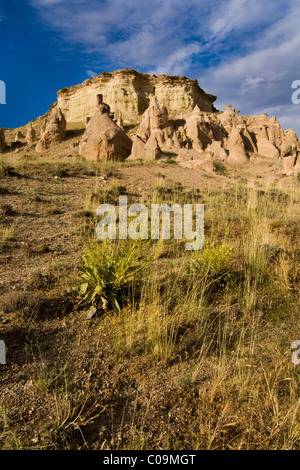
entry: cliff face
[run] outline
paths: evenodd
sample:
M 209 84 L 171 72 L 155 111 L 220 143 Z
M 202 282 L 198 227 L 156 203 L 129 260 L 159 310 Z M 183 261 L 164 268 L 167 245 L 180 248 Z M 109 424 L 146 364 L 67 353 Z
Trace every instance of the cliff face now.
M 83 122 L 94 115 L 96 111 L 97 95 L 102 94 L 104 102 L 110 106 L 112 112 L 121 111 L 125 125 L 136 124 L 140 122 L 142 115 L 149 105 L 149 96 L 154 95 L 160 103 L 166 106 L 170 119 L 176 119 L 179 113 L 185 113 L 197 104 L 202 111 L 211 112 L 215 110 L 213 103 L 217 97 L 205 93 L 199 86 L 197 81 L 185 77 L 143 74 L 132 70 L 124 69 L 109 73 L 105 72 L 78 85 L 62 89 L 57 94 L 59 106 L 68 122 Z

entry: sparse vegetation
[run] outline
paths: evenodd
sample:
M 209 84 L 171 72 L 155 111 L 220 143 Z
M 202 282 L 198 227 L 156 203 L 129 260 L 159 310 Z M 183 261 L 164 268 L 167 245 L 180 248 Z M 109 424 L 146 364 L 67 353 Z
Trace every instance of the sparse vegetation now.
M 118 312 L 120 311 L 120 297 L 125 288 L 129 288 L 140 280 L 137 276 L 142 274 L 155 257 L 155 253 L 150 252 L 152 243 L 140 240 L 120 240 L 116 241 L 108 239 L 102 241 L 92 242 L 85 247 L 85 251 L 78 265 L 80 287 L 78 289 L 78 294 L 83 297 L 84 301 L 88 304 L 94 304 L 98 308 L 106 309 L 109 307 Z
M 0 175 L 1 177 L 8 176 L 12 175 L 14 170 L 13 166 L 10 165 L 6 159 L 2 158 L 0 160 Z
M 213 166 L 215 173 L 226 176 L 230 173 L 229 172 L 225 165 L 221 162 L 215 161 L 213 161 Z
M 0 338 L 8 345 L 7 366 L 1 366 L 0 421 L 0 449 L 156 449 L 173 450 L 224 449 L 228 450 L 261 449 L 300 449 L 299 405 L 300 369 L 291 362 L 291 342 L 300 339 L 299 319 L 300 267 L 299 260 L 299 216 L 300 192 L 298 178 L 265 180 L 230 173 L 221 187 L 221 178 L 208 178 L 183 171 L 175 165 L 116 165 L 89 164 L 78 157 L 60 161 L 55 158 L 24 158 L 19 154 L 6 164 L 20 174 L 17 179 L 5 170 L 1 177 L 0 260 L 1 282 L 0 314 L 1 328 Z M 97 205 L 104 202 L 118 203 L 119 194 L 126 194 L 130 200 L 145 203 L 205 203 L 205 245 L 198 253 L 186 252 L 181 241 L 169 240 L 159 246 L 149 241 L 96 241 L 95 236 L 96 219 L 94 215 Z M 87 318 L 86 311 L 93 304 L 98 314 Z M 67 169 L 68 176 L 57 175 Z
M 2 252 L 7 243 L 13 238 L 15 231 L 15 229 L 13 225 L 9 226 L 5 226 L 1 224 L 0 225 L 0 252 Z

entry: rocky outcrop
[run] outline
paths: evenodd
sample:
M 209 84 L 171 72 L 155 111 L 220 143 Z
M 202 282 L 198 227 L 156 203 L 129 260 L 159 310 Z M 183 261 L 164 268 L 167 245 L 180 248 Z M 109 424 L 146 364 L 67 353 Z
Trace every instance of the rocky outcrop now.
M 0 153 L 4 152 L 6 148 L 5 133 L 3 129 L 1 127 L 0 130 Z
M 266 157 L 269 157 L 273 159 L 278 159 L 280 154 L 279 151 L 272 142 L 265 138 L 262 138 L 257 140 L 257 149 L 258 153 Z
M 281 170 L 282 174 L 286 175 L 290 175 L 294 173 L 296 169 L 295 167 L 296 163 L 296 157 L 292 155 L 290 155 L 282 158 L 282 166 Z
M 115 123 L 110 114 L 110 108 L 107 104 L 103 103 L 102 95 L 98 95 L 96 100 L 97 108 L 95 115 L 89 120 L 85 132 L 79 145 L 79 151 L 82 156 L 88 160 L 98 161 L 99 160 L 104 160 L 121 161 L 127 158 L 130 154 L 132 146 L 132 141 L 120 127 Z
M 211 137 L 209 135 L 210 131 L 209 124 L 207 123 L 198 106 L 195 106 L 193 111 L 185 115 L 185 122 L 186 120 L 185 128 L 186 137 L 187 136 L 191 142 L 192 146 L 195 150 L 204 151 L 207 146 L 212 143 Z
M 243 138 L 239 130 L 235 127 L 233 127 L 229 136 L 226 146 L 229 152 L 228 161 L 230 164 L 237 165 L 243 165 L 249 162 L 249 158 L 247 154 Z
M 290 173 L 294 169 L 297 156 L 300 151 L 299 144 L 296 134 L 292 130 L 283 131 L 275 117 L 269 118 L 266 114 L 255 116 L 240 116 L 237 109 L 232 110 L 232 106 L 228 105 L 223 113 L 209 113 L 201 111 L 198 105 L 181 115 L 180 125 L 175 126 L 176 120 L 169 121 L 167 108 L 158 101 L 155 96 L 150 96 L 150 102 L 149 106 L 143 115 L 141 123 L 133 137 L 133 145 L 130 159 L 158 159 L 163 157 L 164 153 L 173 152 L 177 153 L 179 164 L 192 168 L 199 168 L 201 161 L 207 163 L 202 168 L 212 167 L 213 160 L 217 160 L 233 166 L 242 166 L 249 163 L 258 154 L 272 160 L 278 165 L 279 158 L 283 159 L 281 165 L 282 171 Z M 190 150 L 194 150 L 191 156 Z
M 240 166 L 257 161 L 268 166 L 274 165 L 277 172 L 279 167 L 285 175 L 299 170 L 300 160 L 300 143 L 293 129 L 283 130 L 275 116 L 269 118 L 267 113 L 249 116 L 240 115 L 240 111 L 228 104 L 223 112 L 216 110 L 213 105 L 215 97 L 204 92 L 199 86 L 197 80 L 192 80 L 185 77 L 143 74 L 132 70 L 124 69 L 109 73 L 105 72 L 78 85 L 60 90 L 58 94 L 58 101 L 45 116 L 34 121 L 35 131 L 32 126 L 17 129 L 26 133 L 26 143 L 31 146 L 36 140 L 35 129 L 40 133 L 40 139 L 35 149 L 39 152 L 54 147 L 65 140 L 67 123 L 70 136 L 81 135 L 85 127 L 84 135 L 80 140 L 62 145 L 62 151 L 67 148 L 76 149 L 88 160 L 114 160 L 121 161 L 127 158 L 148 160 L 169 158 L 177 155 L 179 164 L 192 168 L 215 168 L 214 161 L 219 161 L 229 166 Z M 24 141 L 11 142 L 13 138 L 10 132 L 6 135 L 10 145 L 5 148 L 12 150 L 16 144 L 24 145 Z M 18 139 L 24 139 L 24 135 L 18 134 Z M 44 122 L 40 132 L 40 121 Z
M 41 152 L 49 149 L 54 147 L 65 139 L 66 135 L 66 121 L 64 116 L 62 112 L 58 106 L 54 106 L 51 111 L 49 115 L 46 119 L 42 128 L 41 135 L 40 139 L 36 146 L 36 151 Z
M 158 159 L 162 154 L 162 148 L 168 149 L 178 146 L 178 137 L 174 141 L 173 137 L 175 133 L 173 128 L 169 122 L 167 108 L 159 102 L 153 94 L 150 98 L 149 106 L 143 115 L 141 124 L 140 124 L 133 139 L 133 145 L 131 155 L 131 159 Z
M 142 158 L 146 160 L 155 160 L 160 158 L 163 154 L 158 142 L 157 139 L 154 134 L 151 134 L 149 138 L 145 144 L 144 145 L 142 151 Z
M 28 127 L 26 132 L 26 136 L 25 139 L 28 146 L 30 146 L 34 144 L 36 140 L 36 132 L 33 127 L 31 122 Z
M 231 127 L 235 127 L 238 125 L 243 125 L 244 123 L 243 119 L 240 115 L 239 117 L 239 113 L 238 109 L 232 110 L 232 105 L 226 105 L 226 107 L 225 111 L 221 114 L 219 118 L 222 125 L 226 130 L 233 128 Z
M 243 141 L 246 151 L 250 153 L 257 153 L 257 147 L 254 141 L 254 139 L 245 125 L 240 126 L 239 124 L 238 128 L 240 131 Z
M 117 109 L 114 114 L 114 120 L 119 127 L 124 131 L 124 126 L 122 112 L 118 109 Z
M 124 69 L 111 72 L 105 72 L 78 85 L 62 89 L 57 93 L 58 103 L 68 122 L 85 122 L 86 118 L 94 115 L 96 111 L 96 96 L 102 93 L 104 102 L 110 106 L 111 112 L 115 113 L 118 109 L 122 113 L 125 126 L 139 123 L 144 112 L 149 106 L 150 96 L 154 95 L 160 103 L 166 107 L 170 119 L 176 119 L 179 113 L 184 113 L 189 109 L 198 105 L 201 110 L 208 112 L 215 111 L 213 103 L 217 97 L 205 93 L 199 86 L 197 81 L 185 77 L 148 74 L 143 74 L 133 70 Z
M 296 142 L 283 142 L 281 146 L 280 147 L 280 152 L 282 168 L 282 173 L 286 175 L 289 175 L 300 170 L 297 167 L 297 162 L 299 165 L 299 159 L 298 154 L 300 155 L 298 151 L 298 143 Z M 292 138 L 291 133 L 287 133 L 288 138 Z
M 22 142 L 25 138 L 25 136 L 21 133 L 23 132 L 18 131 L 15 136 L 15 142 Z
M 227 152 L 222 146 L 222 145 L 220 141 L 215 141 L 207 147 L 206 152 L 209 152 L 213 160 L 224 162 L 225 162 L 228 160 L 228 156 Z

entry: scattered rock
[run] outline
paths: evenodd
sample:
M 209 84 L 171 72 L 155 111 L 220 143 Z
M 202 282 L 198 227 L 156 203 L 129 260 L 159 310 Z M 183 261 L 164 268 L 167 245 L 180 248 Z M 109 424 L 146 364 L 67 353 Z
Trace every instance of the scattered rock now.
M 89 308 L 89 310 L 85 312 L 85 315 L 86 319 L 90 320 L 91 319 L 95 316 L 97 312 L 97 308 L 93 305 Z

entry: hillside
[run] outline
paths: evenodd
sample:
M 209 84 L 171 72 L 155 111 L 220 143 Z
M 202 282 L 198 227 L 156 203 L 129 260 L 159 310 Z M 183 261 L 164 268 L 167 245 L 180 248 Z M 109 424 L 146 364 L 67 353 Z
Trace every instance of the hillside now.
M 201 91 L 196 83 L 182 78 L 150 77 L 131 71 L 117 71 L 59 92 L 57 101 L 48 112 L 23 128 L 4 130 L 0 158 L 0 340 L 5 341 L 7 365 L 0 365 L 0 449 L 101 450 L 217 450 L 300 449 L 299 392 L 299 364 L 292 360 L 291 344 L 300 339 L 299 315 L 300 270 L 299 231 L 300 215 L 299 142 L 293 130 L 283 130 L 274 116 L 242 116 L 230 106 L 223 112 L 202 107 L 213 106 L 213 98 Z M 184 240 L 98 240 L 96 208 L 103 203 L 117 207 L 121 195 L 128 197 L 128 204 L 204 204 L 204 248 L 193 252 L 186 250 Z M 136 90 L 144 89 L 147 103 L 119 102 L 120 83 L 126 76 L 131 85 L 136 77 Z M 78 100 L 93 89 L 92 107 L 86 112 Z M 117 82 L 114 102 L 112 84 L 108 95 L 101 86 Z M 146 83 L 155 86 L 155 93 L 146 94 Z M 176 113 L 172 114 L 172 96 L 176 96 Z M 170 92 L 170 83 L 179 88 L 181 93 Z M 136 110 L 132 121 L 128 109 Z

